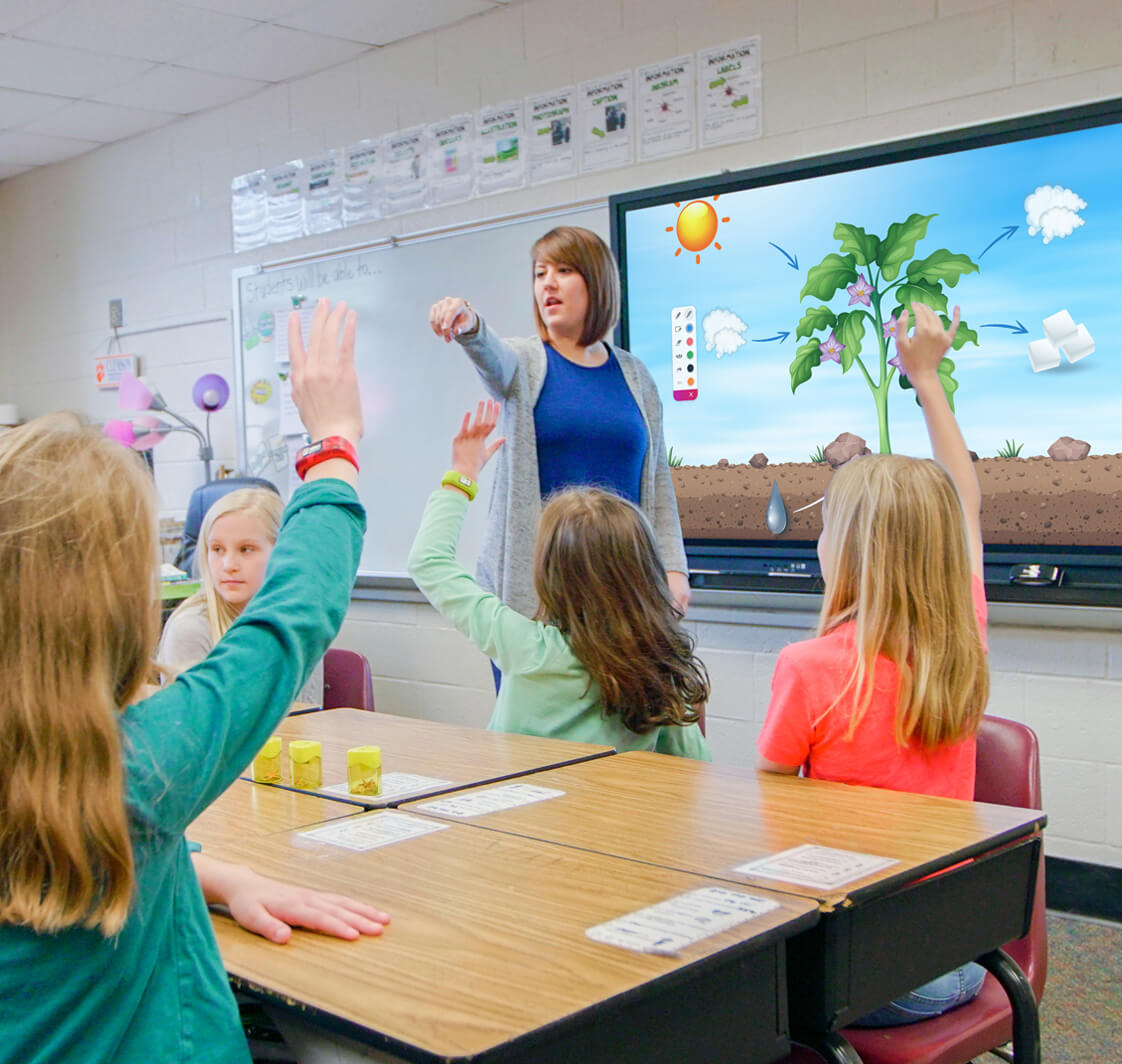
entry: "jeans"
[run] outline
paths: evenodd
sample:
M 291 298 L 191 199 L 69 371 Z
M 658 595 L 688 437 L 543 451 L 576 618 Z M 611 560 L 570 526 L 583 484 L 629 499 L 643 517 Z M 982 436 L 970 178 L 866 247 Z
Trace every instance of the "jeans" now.
M 982 966 L 972 962 L 939 977 L 879 1008 L 851 1024 L 855 1027 L 888 1027 L 908 1024 L 934 1017 L 972 1000 L 981 990 L 986 972 Z

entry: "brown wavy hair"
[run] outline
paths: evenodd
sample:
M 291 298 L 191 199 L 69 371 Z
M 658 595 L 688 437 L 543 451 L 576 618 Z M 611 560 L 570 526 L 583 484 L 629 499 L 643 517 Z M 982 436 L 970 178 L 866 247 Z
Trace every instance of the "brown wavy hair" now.
M 693 655 L 693 646 L 670 595 L 666 576 L 648 520 L 636 506 L 614 494 L 593 488 L 564 490 L 550 497 L 541 514 L 534 566 L 535 587 L 541 603 L 535 619 L 558 627 L 600 691 L 605 715 L 617 714 L 629 729 L 642 735 L 661 725 L 686 725 L 699 721 L 699 709 L 709 698 L 709 681 L 703 664 Z
M 849 620 L 855 622 L 856 661 L 846 686 L 828 712 L 845 701 L 852 705 L 849 729 L 851 737 L 872 699 L 876 658 L 882 654 L 897 665 L 898 678 L 895 736 L 902 747 L 914 739 L 925 750 L 967 738 L 976 733 L 988 699 L 990 677 L 971 592 L 972 572 L 963 507 L 950 476 L 936 462 L 899 455 L 874 455 L 851 460 L 834 473 L 825 498 L 823 517 L 829 570 L 817 634 L 823 635 Z
M 146 676 L 158 633 L 157 543 L 154 486 L 137 456 L 69 414 L 40 418 L 0 436 L 0 760 L 0 922 L 50 934 L 78 924 L 113 936 L 126 922 L 135 882 L 117 714 L 135 699 Z
M 542 261 L 572 267 L 583 277 L 588 293 L 588 308 L 579 344 L 586 347 L 603 339 L 615 326 L 618 320 L 620 304 L 620 280 L 617 265 L 610 249 L 595 232 L 581 227 L 560 226 L 552 229 L 535 242 L 531 250 L 531 277 L 535 263 Z M 549 332 L 535 300 L 533 307 L 539 335 L 543 341 L 550 341 Z

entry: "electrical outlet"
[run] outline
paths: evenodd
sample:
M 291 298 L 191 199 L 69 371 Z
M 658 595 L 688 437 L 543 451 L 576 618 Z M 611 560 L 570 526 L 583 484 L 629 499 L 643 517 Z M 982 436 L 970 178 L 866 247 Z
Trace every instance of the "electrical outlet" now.
M 109 323 L 111 328 L 117 329 L 123 327 L 123 300 L 119 299 L 113 299 L 109 301 Z

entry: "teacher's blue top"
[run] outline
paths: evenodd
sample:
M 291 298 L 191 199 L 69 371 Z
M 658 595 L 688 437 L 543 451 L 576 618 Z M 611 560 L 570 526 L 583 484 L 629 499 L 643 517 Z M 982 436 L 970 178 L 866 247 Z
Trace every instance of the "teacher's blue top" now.
M 534 411 L 541 497 L 545 499 L 554 492 L 572 486 L 596 486 L 610 491 L 638 505 L 643 464 L 649 444 L 644 418 L 628 387 L 615 354 L 608 348 L 608 361 L 597 367 L 583 367 L 568 360 L 546 343 L 547 371 Z

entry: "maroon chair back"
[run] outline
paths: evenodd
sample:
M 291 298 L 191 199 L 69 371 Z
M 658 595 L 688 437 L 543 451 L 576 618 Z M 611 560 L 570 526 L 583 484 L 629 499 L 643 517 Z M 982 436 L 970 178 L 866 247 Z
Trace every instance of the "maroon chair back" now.
M 900 1027 L 878 1028 L 845 1028 L 841 1033 L 865 1064 L 968 1064 L 976 1057 L 1010 1040 L 1012 1033 L 1011 1012 L 1005 992 L 988 972 L 981 993 L 971 1002 L 935 1018 Z M 1038 741 L 1032 730 L 1023 724 L 995 717 L 984 717 L 977 737 L 975 801 L 1035 809 L 1042 809 Z M 1026 936 L 1002 947 L 1026 974 L 1038 1002 L 1042 997 L 1047 969 L 1044 856 L 1040 856 L 1030 928 Z M 820 1064 L 819 1054 L 797 1045 L 783 1064 Z
M 371 671 L 367 659 L 360 653 L 344 649 L 332 648 L 327 651 L 324 657 L 324 679 L 323 706 L 324 710 L 343 707 L 356 708 L 373 712 L 375 708 Z

